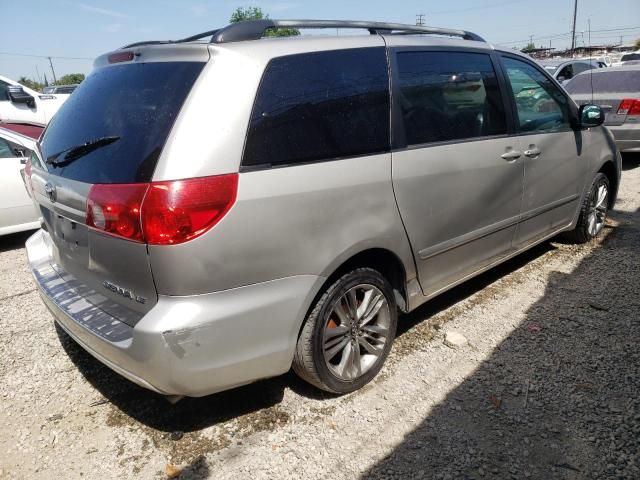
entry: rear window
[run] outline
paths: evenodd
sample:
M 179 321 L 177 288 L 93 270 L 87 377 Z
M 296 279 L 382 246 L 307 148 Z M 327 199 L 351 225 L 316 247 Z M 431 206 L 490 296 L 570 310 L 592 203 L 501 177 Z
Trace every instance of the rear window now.
M 638 53 L 634 53 L 632 54 L 626 54 L 621 57 L 621 61 L 640 60 L 640 54 Z
M 614 93 L 637 92 L 640 85 L 640 70 L 615 70 L 613 71 L 600 71 L 596 74 L 591 75 L 587 73 L 582 74 L 573 78 L 564 88 L 571 94 L 578 94 L 591 93 L 593 83 L 593 92 L 610 92 Z
M 41 148 L 50 173 L 70 179 L 91 183 L 125 183 L 146 182 L 151 179 L 159 156 L 174 121 L 195 80 L 205 64 L 200 62 L 165 62 L 159 63 L 142 63 L 110 66 L 96 70 L 80 85 L 63 105 L 50 123 L 43 136 Z
M 390 102 L 388 74 L 385 49 L 381 47 L 309 53 L 282 57 L 272 60 L 265 71 L 252 113 L 243 161 L 244 166 L 266 166 L 285 165 L 379 153 L 390 150 L 389 130 Z

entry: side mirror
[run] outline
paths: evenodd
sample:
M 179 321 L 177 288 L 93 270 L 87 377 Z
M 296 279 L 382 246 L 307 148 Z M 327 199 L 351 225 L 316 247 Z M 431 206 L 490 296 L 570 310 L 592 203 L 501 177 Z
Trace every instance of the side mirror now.
M 579 107 L 579 112 L 580 126 L 586 128 L 599 126 L 603 124 L 605 117 L 603 110 L 597 105 L 586 104 Z
M 22 103 L 26 105 L 31 108 L 35 107 L 35 100 L 33 96 L 25 92 L 22 86 L 16 85 L 8 85 L 6 90 L 10 101 L 17 104 Z

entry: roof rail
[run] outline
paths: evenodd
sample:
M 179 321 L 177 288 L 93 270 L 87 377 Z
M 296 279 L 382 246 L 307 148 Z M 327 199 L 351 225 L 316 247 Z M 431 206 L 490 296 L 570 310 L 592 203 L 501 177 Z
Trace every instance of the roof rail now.
M 144 41 L 126 45 L 120 48 L 129 48 L 146 45 L 158 45 L 190 42 L 208 37 L 211 37 L 210 43 L 226 43 L 249 40 L 257 40 L 263 37 L 267 30 L 281 28 L 335 28 L 364 29 L 373 34 L 430 34 L 460 37 L 466 40 L 485 42 L 483 38 L 472 32 L 461 30 L 393 23 L 360 21 L 324 20 L 282 20 L 262 19 L 260 20 L 248 20 L 232 24 L 220 29 L 212 30 L 177 40 L 166 40 Z
M 130 44 L 120 47 L 123 49 L 146 45 L 160 45 L 189 42 L 212 36 L 219 32 L 221 29 L 212 30 L 198 34 L 193 35 L 182 39 L 176 40 L 157 40 L 143 41 Z
M 335 28 L 366 29 L 372 34 L 390 34 L 394 33 L 405 34 L 430 34 L 460 37 L 464 39 L 485 42 L 483 38 L 469 31 L 394 23 L 359 21 L 321 20 L 281 20 L 264 19 L 260 20 L 249 20 L 231 24 L 217 31 L 211 38 L 211 43 L 224 43 L 248 40 L 256 40 L 262 38 L 266 30 L 277 28 Z

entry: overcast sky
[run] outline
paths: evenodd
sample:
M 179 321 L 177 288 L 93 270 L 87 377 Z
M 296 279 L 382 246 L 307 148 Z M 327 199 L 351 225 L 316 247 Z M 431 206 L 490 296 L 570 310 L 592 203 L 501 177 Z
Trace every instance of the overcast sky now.
M 523 47 L 532 34 L 536 45 L 563 47 L 569 46 L 574 0 L 463 0 L 429 1 L 405 0 L 400 1 L 380 0 L 357 1 L 337 0 L 308 1 L 302 0 L 252 0 L 245 2 L 233 0 L 208 1 L 148 0 L 84 0 L 79 2 L 59 0 L 0 0 L 2 23 L 0 31 L 0 74 L 15 79 L 22 76 L 35 78 L 44 74 L 51 80 L 51 71 L 47 59 L 23 55 L 52 56 L 57 76 L 73 72 L 89 73 L 95 56 L 132 42 L 149 39 L 176 39 L 225 25 L 234 9 L 239 6 L 259 6 L 273 18 L 353 19 L 415 23 L 417 14 L 425 14 L 427 25 L 466 29 L 476 32 L 492 43 Z M 592 44 L 619 42 L 620 36 L 626 44 L 640 37 L 640 0 L 579 0 L 577 31 L 586 31 L 577 41 L 587 43 L 587 23 L 591 18 Z

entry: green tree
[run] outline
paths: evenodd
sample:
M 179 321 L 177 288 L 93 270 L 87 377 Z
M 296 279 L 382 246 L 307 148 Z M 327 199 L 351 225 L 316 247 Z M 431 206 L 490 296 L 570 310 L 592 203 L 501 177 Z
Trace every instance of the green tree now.
M 636 39 L 635 44 L 634 42 L 634 47 L 636 50 L 640 50 L 640 38 Z
M 232 14 L 230 18 L 230 23 L 236 23 L 247 20 L 253 20 L 268 19 L 269 15 L 264 13 L 260 7 L 238 7 Z M 294 28 L 279 28 L 277 29 L 270 29 L 264 34 L 268 37 L 275 37 L 296 36 L 300 35 L 299 30 Z
M 18 79 L 18 83 L 26 87 L 36 91 L 41 92 L 43 85 L 40 83 L 36 81 L 23 76 Z
M 85 75 L 81 73 L 70 73 L 72 74 L 67 74 L 63 76 L 57 80 L 56 85 L 68 85 L 79 84 L 85 79 Z
M 530 41 L 521 51 L 525 53 L 526 53 L 534 51 L 536 48 L 535 44 L 531 42 Z

